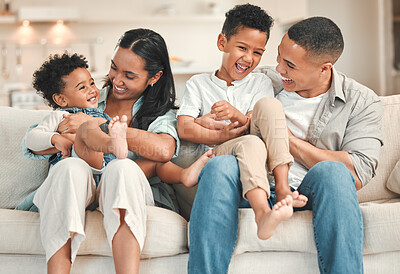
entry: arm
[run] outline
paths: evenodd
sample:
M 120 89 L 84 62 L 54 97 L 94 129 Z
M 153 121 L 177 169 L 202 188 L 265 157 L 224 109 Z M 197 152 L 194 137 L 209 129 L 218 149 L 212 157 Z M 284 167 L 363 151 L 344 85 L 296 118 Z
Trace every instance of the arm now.
M 79 112 L 80 113 L 70 114 L 64 114 L 63 116 L 64 120 L 61 121 L 58 125 L 57 131 L 61 133 L 70 133 L 75 134 L 79 127 L 79 126 L 88 121 L 92 119 L 94 120 L 98 120 L 99 124 L 106 122 L 106 120 L 102 118 L 97 117 L 93 117 L 89 115 Z
M 176 146 L 176 142 L 174 138 L 168 134 L 162 133 L 159 134 L 138 129 L 134 128 L 128 128 L 127 135 L 128 149 L 133 152 L 143 157 L 153 161 L 164 162 L 170 161 L 174 154 Z
M 215 130 L 206 128 L 196 123 L 194 118 L 190 116 L 184 115 L 179 115 L 177 125 L 178 133 L 181 139 L 196 143 L 202 144 L 211 145 L 219 144 L 234 138 L 242 135 L 247 129 L 249 125 L 249 118 L 244 126 L 238 127 L 238 122 L 231 123 L 222 130 Z
M 346 165 L 346 166 L 352 174 L 355 179 L 355 186 L 358 191 L 362 186 L 360 179 L 357 174 L 354 167 L 351 157 L 347 151 L 335 151 L 323 149 L 319 149 L 311 144 L 296 137 L 289 131 L 289 144 L 290 152 L 297 161 L 309 169 L 313 166 L 319 162 L 327 160 L 334 161 L 338 161 Z

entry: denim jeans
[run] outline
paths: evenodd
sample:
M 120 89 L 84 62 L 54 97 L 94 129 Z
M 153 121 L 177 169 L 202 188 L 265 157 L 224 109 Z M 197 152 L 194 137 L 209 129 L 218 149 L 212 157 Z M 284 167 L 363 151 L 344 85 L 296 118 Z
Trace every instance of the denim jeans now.
M 298 189 L 298 191 L 308 197 L 308 203 L 304 208 L 296 210 L 312 210 L 315 242 L 318 254 L 318 265 L 321 273 L 363 273 L 362 253 L 363 247 L 363 221 L 357 198 L 354 179 L 351 173 L 341 162 L 325 161 L 317 164 L 309 170 Z M 190 247 L 188 269 L 189 274 L 208 273 L 227 273 L 234 248 L 236 243 L 238 228 L 238 208 L 249 204 L 241 197 L 242 187 L 239 178 L 239 171 L 236 159 L 233 155 L 225 155 L 212 158 L 203 169 L 198 179 L 199 183 L 191 215 L 189 234 Z

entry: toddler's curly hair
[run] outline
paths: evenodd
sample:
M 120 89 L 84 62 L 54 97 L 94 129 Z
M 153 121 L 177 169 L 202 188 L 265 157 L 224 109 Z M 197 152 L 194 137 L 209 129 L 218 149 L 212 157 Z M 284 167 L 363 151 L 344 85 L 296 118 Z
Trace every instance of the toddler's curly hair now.
M 88 63 L 85 57 L 76 53 L 72 54 L 65 53 L 61 55 L 59 54 L 50 55 L 49 59 L 42 64 L 40 68 L 33 73 L 33 79 L 32 86 L 36 89 L 37 93 L 43 97 L 47 101 L 49 106 L 55 109 L 59 108 L 52 98 L 54 94 L 61 94 L 65 86 L 65 82 L 63 81 L 63 77 L 69 75 L 73 71 L 78 68 L 88 68 Z
M 244 27 L 253 28 L 266 33 L 268 41 L 270 34 L 270 29 L 272 26 L 274 21 L 272 17 L 268 15 L 266 11 L 257 6 L 250 4 L 245 4 L 241 5 L 237 5 L 226 13 L 225 16 L 226 18 L 222 30 L 222 34 L 224 34 L 228 40 L 237 33 L 240 27 Z

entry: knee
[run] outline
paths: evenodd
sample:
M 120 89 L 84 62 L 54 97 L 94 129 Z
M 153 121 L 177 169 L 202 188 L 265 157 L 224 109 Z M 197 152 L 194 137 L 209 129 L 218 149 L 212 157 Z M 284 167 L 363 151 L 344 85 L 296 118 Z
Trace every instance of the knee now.
M 203 169 L 199 177 L 199 188 L 207 187 L 210 191 L 218 189 L 217 191 L 220 191 L 220 189 L 226 189 L 227 184 L 237 185 L 239 181 L 239 169 L 236 157 L 232 155 L 223 155 L 211 158 Z
M 305 179 L 310 179 L 314 182 L 313 185 L 318 188 L 331 194 L 335 194 L 342 195 L 351 192 L 351 190 L 355 190 L 355 182 L 353 176 L 346 166 L 343 163 L 335 161 L 323 161 L 318 163 L 311 168 L 307 174 Z
M 240 138 L 244 141 L 240 142 L 241 150 L 250 151 L 256 151 L 261 153 L 264 149 L 265 151 L 265 145 L 261 138 L 255 135 L 249 134 L 251 135 L 246 135 Z
M 125 182 L 129 179 L 133 181 L 136 179 L 137 174 L 143 173 L 139 166 L 135 162 L 131 160 L 126 158 L 127 159 L 115 159 L 110 162 L 104 169 L 102 176 L 103 185 L 107 184 L 108 185 L 113 185 Z
M 52 186 L 62 189 L 73 187 L 71 188 L 75 189 L 86 188 L 87 186 L 86 182 L 91 182 L 90 178 L 92 178 L 92 173 L 91 169 L 87 163 L 83 160 L 79 158 L 74 157 L 70 157 L 60 161 L 55 165 L 51 169 L 48 178 L 51 178 L 51 182 Z
M 280 101 L 275 98 L 271 97 L 265 97 L 258 100 L 253 109 L 254 112 L 261 110 L 269 110 L 278 109 L 283 111 L 283 107 Z

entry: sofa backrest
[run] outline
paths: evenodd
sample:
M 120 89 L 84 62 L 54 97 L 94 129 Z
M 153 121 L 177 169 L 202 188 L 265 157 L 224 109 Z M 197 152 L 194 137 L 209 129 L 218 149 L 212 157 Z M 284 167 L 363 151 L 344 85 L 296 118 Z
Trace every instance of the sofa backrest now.
M 380 97 L 383 105 L 383 115 L 382 120 L 383 124 L 382 131 L 383 131 L 384 145 L 382 148 L 381 155 L 378 166 L 376 175 L 368 184 L 358 191 L 358 199 L 360 203 L 363 202 L 373 201 L 385 199 L 390 199 L 395 197 L 399 197 L 399 195 L 392 192 L 385 186 L 390 174 L 400 157 L 400 95 L 393 95 L 391 96 L 384 96 Z
M 49 111 L 40 110 L 25 110 L 8 107 L 0 107 L 0 197 L 0 208 L 13 208 L 17 205 L 29 194 L 34 190 L 37 189 L 47 176 L 48 165 L 46 160 L 40 161 L 30 160 L 23 155 L 21 145 L 22 139 L 26 131 L 31 125 L 39 122 Z
M 0 186 L 0 208 L 13 208 L 21 202 L 29 193 L 38 188 L 47 176 L 48 166 L 47 161 L 30 160 L 23 155 L 21 147 L 21 142 L 24 135 L 29 126 L 38 122 L 50 111 L 26 110 L 18 109 L 7 107 L 0 107 Z M 365 202 L 400 197 L 396 194 L 387 189 L 386 184 L 388 178 L 396 163 L 400 158 L 400 94 L 391 96 L 381 97 L 383 108 L 383 128 L 384 144 L 378 167 L 376 176 L 365 186 L 358 193 L 359 202 Z M 188 191 L 185 187 L 177 197 L 188 204 L 187 213 L 190 212 L 190 203 L 193 199 L 194 195 L 193 191 Z M 189 161 L 189 159 L 183 153 L 179 159 Z M 186 149 L 191 154 L 195 154 L 196 149 Z M 194 157 L 189 157 L 191 161 L 197 158 L 198 154 Z M 179 165 L 186 166 L 185 164 L 180 162 Z

